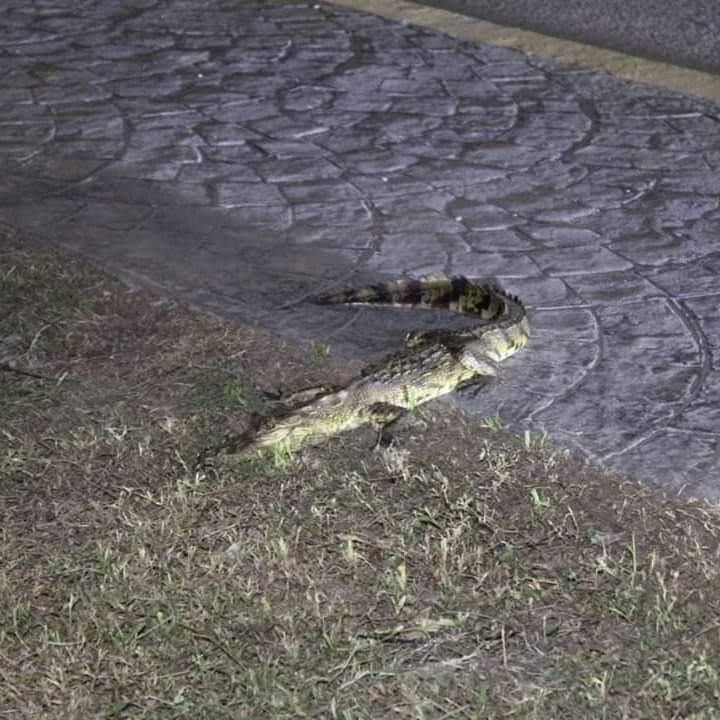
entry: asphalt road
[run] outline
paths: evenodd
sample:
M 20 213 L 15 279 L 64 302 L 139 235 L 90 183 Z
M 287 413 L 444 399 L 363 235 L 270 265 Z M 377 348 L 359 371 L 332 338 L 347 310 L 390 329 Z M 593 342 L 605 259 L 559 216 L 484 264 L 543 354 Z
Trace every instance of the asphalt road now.
M 716 0 L 605 0 L 596 0 L 417 0 L 423 4 L 458 12 L 503 25 L 516 27 L 615 50 L 634 55 L 720 74 L 720 2 Z

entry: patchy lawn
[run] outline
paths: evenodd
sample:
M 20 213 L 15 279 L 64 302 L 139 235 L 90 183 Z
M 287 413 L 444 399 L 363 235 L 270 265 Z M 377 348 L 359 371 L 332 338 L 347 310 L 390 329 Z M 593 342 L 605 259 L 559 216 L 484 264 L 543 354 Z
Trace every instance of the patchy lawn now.
M 286 462 L 240 463 L 196 473 L 195 459 L 204 447 L 245 428 L 250 412 L 268 411 L 267 392 L 349 379 L 321 352 L 292 348 L 257 331 L 221 322 L 125 286 L 77 259 L 21 243 L 6 231 L 0 240 L 0 712 L 2 718 L 567 718 L 720 719 L 720 597 L 717 511 L 707 506 L 660 498 L 632 482 L 579 465 L 535 436 L 513 437 L 488 421 L 463 418 L 442 401 L 428 405 L 388 450 L 372 452 L 372 433 L 356 431 Z

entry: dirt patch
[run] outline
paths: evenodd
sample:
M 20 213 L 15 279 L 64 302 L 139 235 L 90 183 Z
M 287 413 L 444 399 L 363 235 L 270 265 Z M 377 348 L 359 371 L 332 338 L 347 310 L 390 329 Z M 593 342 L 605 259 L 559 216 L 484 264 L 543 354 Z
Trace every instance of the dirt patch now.
M 348 379 L 317 346 L 305 352 L 255 330 L 216 321 L 143 292 L 129 289 L 82 261 L 25 244 L 6 233 L 0 241 L 0 555 L 0 712 L 9 718 L 381 718 L 720 718 L 720 646 L 717 512 L 708 506 L 663 499 L 638 485 L 578 464 L 537 436 L 512 437 L 493 422 L 467 419 L 438 401 L 398 432 L 393 448 L 371 452 L 372 433 L 361 431 L 337 438 L 284 464 L 246 463 L 196 473 L 193 462 L 201 448 L 245 427 L 251 414 L 271 408 L 267 393 Z

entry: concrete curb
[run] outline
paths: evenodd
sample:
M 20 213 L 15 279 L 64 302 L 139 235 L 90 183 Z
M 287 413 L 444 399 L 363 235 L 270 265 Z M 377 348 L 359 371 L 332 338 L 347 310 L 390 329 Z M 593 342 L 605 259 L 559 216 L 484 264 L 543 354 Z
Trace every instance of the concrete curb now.
M 560 62 L 606 72 L 625 80 L 653 85 L 714 100 L 720 100 L 720 76 L 661 62 L 653 61 L 614 51 L 511 27 L 506 27 L 457 13 L 402 0 L 329 0 L 334 4 L 429 28 L 467 40 L 520 50 L 528 54 L 556 60 Z

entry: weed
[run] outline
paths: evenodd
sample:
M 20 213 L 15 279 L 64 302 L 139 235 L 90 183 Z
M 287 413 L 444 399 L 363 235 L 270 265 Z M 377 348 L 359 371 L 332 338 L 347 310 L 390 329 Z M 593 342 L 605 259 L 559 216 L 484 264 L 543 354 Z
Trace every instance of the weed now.
M 311 340 L 309 344 L 309 350 L 311 355 L 315 360 L 325 362 L 330 356 L 331 352 L 331 348 L 329 344 L 324 343 L 313 340 Z

